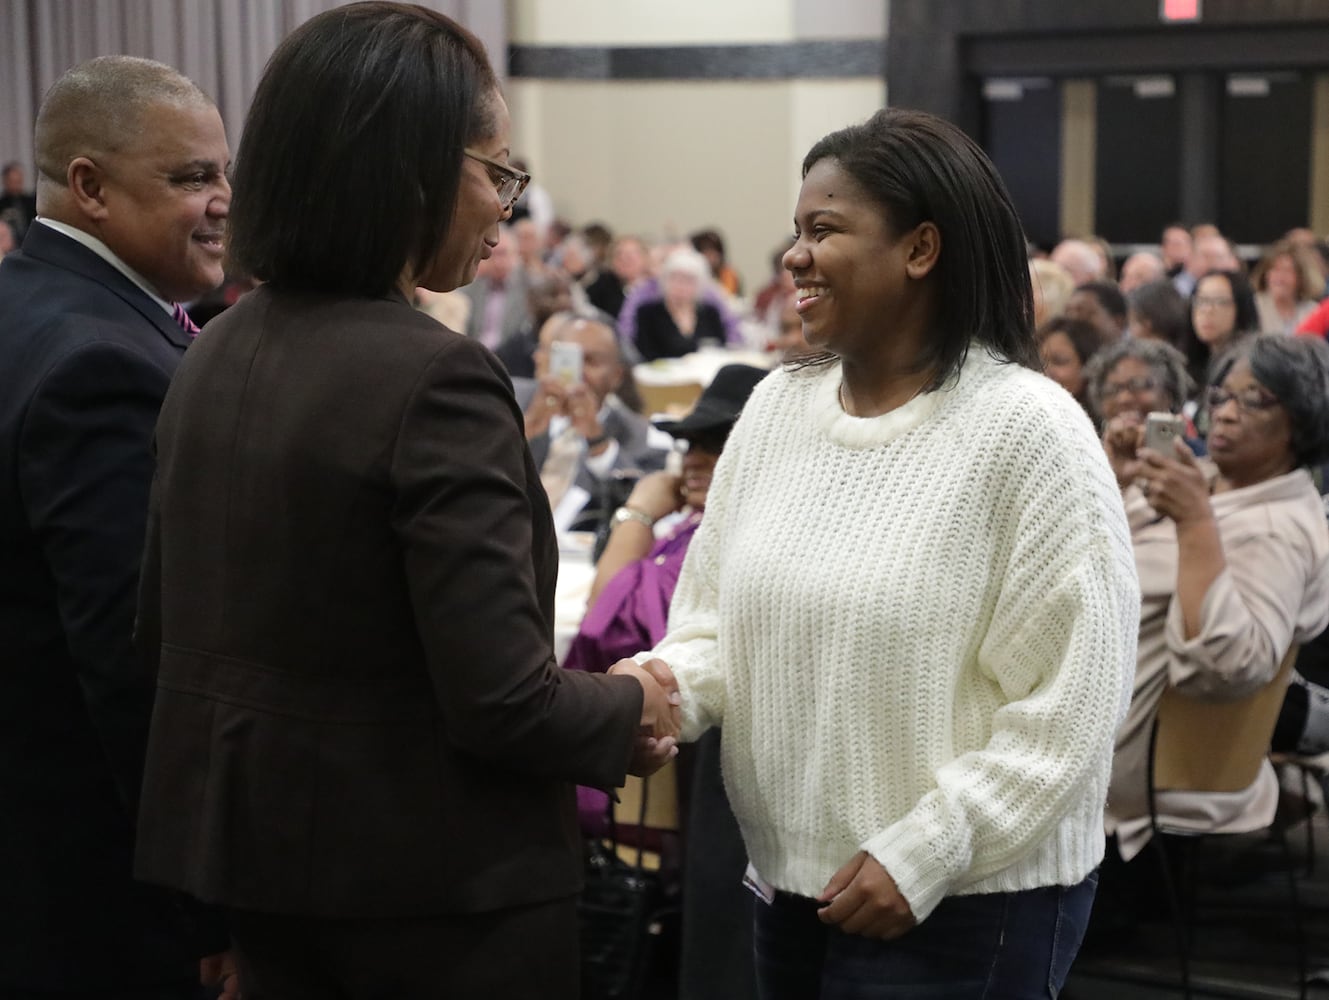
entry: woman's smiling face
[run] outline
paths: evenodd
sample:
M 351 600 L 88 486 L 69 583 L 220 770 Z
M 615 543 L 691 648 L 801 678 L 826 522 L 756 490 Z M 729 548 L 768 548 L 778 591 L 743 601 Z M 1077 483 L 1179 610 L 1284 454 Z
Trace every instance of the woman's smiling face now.
M 906 273 L 909 241 L 892 231 L 887 208 L 875 200 L 833 158 L 825 158 L 813 164 L 802 184 L 795 211 L 796 243 L 784 256 L 784 266 L 795 278 L 798 311 L 809 346 L 842 355 L 853 354 L 883 335 L 908 292 L 910 279 Z

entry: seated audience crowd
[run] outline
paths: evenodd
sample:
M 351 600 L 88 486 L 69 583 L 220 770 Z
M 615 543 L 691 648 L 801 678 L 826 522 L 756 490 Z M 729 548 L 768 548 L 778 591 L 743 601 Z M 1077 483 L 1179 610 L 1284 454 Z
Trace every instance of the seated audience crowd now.
M 1216 226 L 1166 227 L 1157 246 L 1124 254 L 1119 274 L 1110 247 L 1094 236 L 1071 238 L 1029 259 L 1043 372 L 1072 395 L 1095 424 L 1120 486 L 1142 590 L 1136 679 L 1129 712 L 1118 734 L 1107 812 L 1109 845 L 1100 907 L 1118 905 L 1109 885 L 1151 837 L 1148 771 L 1152 727 L 1165 690 L 1196 699 L 1232 702 L 1277 683 L 1289 687 L 1276 741 L 1302 754 L 1329 751 L 1329 689 L 1282 664 L 1329 627 L 1329 528 L 1322 496 L 1329 446 L 1329 316 L 1323 247 L 1297 230 L 1269 246 L 1250 271 Z M 604 543 L 582 623 L 563 666 L 594 673 L 661 640 L 687 546 L 703 516 L 711 473 L 747 397 L 767 369 L 737 364 L 722 366 L 686 416 L 645 413 L 633 366 L 726 347 L 766 352 L 770 368 L 807 350 L 781 243 L 750 300 L 717 228 L 700 228 L 684 240 L 654 240 L 595 222 L 577 229 L 557 219 L 550 194 L 531 185 L 472 283 L 451 292 L 418 291 L 417 306 L 493 351 L 510 375 L 529 446 L 560 530 L 598 530 Z M 719 779 L 717 730 L 695 750 L 684 850 L 684 980 L 719 961 L 736 970 L 724 995 L 754 996 L 751 975 L 710 908 L 751 906 L 740 885 L 744 852 Z M 1162 793 L 1151 805 L 1173 825 L 1199 831 L 1257 830 L 1272 823 L 1281 789 L 1267 763 L 1252 786 L 1237 794 Z M 0 257 L 13 251 L 35 215 L 18 164 L 8 164 L 0 204 Z M 1149 414 L 1179 415 L 1182 433 L 1161 452 L 1144 446 Z M 603 812 L 604 795 L 583 795 L 582 804 Z

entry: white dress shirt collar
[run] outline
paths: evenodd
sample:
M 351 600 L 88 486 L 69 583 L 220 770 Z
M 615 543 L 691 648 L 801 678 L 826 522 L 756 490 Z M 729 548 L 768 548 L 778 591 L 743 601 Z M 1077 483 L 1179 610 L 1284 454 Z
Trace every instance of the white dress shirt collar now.
M 84 231 L 60 222 L 39 216 L 37 221 L 86 247 L 120 272 L 162 308 L 167 313 L 174 316 L 173 304 L 163 299 L 153 290 L 146 280 L 124 262 L 100 239 Z

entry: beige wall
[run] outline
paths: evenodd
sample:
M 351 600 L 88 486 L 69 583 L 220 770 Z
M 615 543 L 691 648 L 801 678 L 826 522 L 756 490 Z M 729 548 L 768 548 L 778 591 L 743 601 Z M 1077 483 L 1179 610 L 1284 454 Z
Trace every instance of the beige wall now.
M 813 141 L 829 131 L 867 117 L 885 103 L 885 85 L 882 79 L 646 81 L 512 79 L 506 85 L 513 121 L 513 151 L 527 158 L 536 177 L 553 197 L 559 213 L 576 225 L 599 219 L 615 230 L 659 238 L 714 225 L 726 236 L 730 258 L 752 291 L 765 282 L 770 252 L 791 230 L 801 159 Z M 886 11 L 883 0 L 628 0 L 508 0 L 508 21 L 515 45 L 600 47 L 781 44 L 816 38 L 884 38 Z
M 765 282 L 770 251 L 791 229 L 801 159 L 813 141 L 829 131 L 867 117 L 884 103 L 884 84 L 879 80 L 769 81 L 538 81 L 513 79 L 506 88 L 513 117 L 513 150 L 528 158 L 533 172 L 554 198 L 559 213 L 577 225 L 599 219 L 615 230 L 655 237 L 685 234 L 700 227 L 715 226 L 726 236 L 731 259 L 752 290 Z
M 793 39 L 793 6 L 787 0 L 566 0 L 516 0 L 510 4 L 511 41 L 515 44 L 579 46 L 720 44 L 784 42 Z
M 514 44 L 564 45 L 678 45 L 682 44 L 773 43 L 802 39 L 885 38 L 890 0 L 673 0 L 667 4 L 657 0 L 510 0 L 511 39 Z

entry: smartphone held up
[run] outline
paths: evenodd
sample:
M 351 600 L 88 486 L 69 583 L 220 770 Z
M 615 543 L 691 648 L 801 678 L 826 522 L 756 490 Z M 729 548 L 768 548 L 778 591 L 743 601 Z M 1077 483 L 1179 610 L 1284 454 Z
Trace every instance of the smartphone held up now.
M 1185 425 L 1184 418 L 1180 415 L 1164 412 L 1151 412 L 1146 416 L 1144 447 L 1154 451 L 1163 456 L 1170 458 L 1174 457 L 1174 441 L 1184 436 Z
M 554 341 L 549 348 L 549 373 L 568 387 L 581 383 L 583 379 L 583 350 L 581 344 L 565 341 Z

